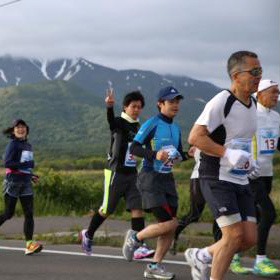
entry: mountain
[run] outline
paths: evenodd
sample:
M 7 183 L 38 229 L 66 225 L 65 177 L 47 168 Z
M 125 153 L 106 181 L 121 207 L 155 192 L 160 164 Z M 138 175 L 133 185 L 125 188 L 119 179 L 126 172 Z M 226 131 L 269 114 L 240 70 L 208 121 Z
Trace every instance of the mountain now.
M 104 106 L 104 94 L 109 85 L 114 88 L 117 106 L 116 113 L 120 113 L 121 103 L 124 95 L 130 91 L 139 89 L 145 97 L 146 105 L 143 111 L 143 119 L 157 113 L 156 96 L 160 88 L 170 85 L 174 86 L 184 95 L 177 121 L 182 127 L 184 137 L 207 101 L 221 89 L 209 83 L 182 76 L 162 75 L 153 72 L 133 69 L 121 71 L 99 65 L 82 58 L 72 59 L 43 60 L 27 58 L 16 58 L 9 56 L 1 56 L 0 61 L 0 107 L 0 125 L 1 129 L 7 126 L 14 117 L 24 117 L 30 124 L 32 128 L 31 133 L 32 143 L 42 149 L 58 152 L 74 151 L 78 154 L 84 151 L 94 151 L 94 153 L 104 153 L 105 147 L 108 143 L 108 134 Z
M 15 87 L 9 87 L 0 89 L 0 125 L 2 129 L 8 127 L 13 119 L 22 118 L 27 121 L 30 128 L 30 140 L 36 150 L 45 153 L 49 152 L 53 155 L 58 154 L 89 155 L 88 152 L 101 155 L 107 146 L 109 136 L 106 119 L 106 115 L 103 104 L 103 100 L 88 92 L 74 85 L 64 81 L 50 81 L 36 84 L 37 85 L 27 85 Z M 7 142 L 1 137 L 0 147 L 2 151 Z

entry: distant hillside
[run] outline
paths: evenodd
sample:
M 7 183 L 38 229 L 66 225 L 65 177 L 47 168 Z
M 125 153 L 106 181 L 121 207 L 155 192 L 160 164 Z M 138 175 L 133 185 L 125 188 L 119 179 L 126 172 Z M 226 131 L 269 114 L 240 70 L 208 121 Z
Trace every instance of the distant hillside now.
M 31 128 L 30 139 L 36 150 L 52 152 L 52 154 L 68 153 L 77 155 L 81 154 L 85 155 L 89 153 L 100 154 L 104 154 L 105 148 L 108 142 L 108 131 L 103 101 L 94 95 L 87 92 L 72 84 L 62 81 L 56 81 L 52 82 L 46 82 L 35 85 L 27 85 L 19 87 L 9 87 L 4 89 L 0 89 L 0 126 L 2 130 L 9 125 L 14 118 L 22 118 L 26 120 Z M 7 141 L 1 136 L 1 151 Z
M 41 150 L 50 150 L 59 154 L 67 151 L 77 154 L 87 151 L 94 153 L 103 154 L 108 143 L 108 130 L 106 122 L 104 106 L 104 94 L 109 85 L 114 88 L 117 105 L 116 111 L 119 115 L 123 96 L 128 92 L 139 89 L 144 94 L 146 101 L 146 106 L 143 111 L 142 120 L 157 113 L 156 102 L 156 96 L 160 88 L 170 85 L 175 86 L 184 96 L 177 122 L 181 125 L 184 137 L 208 100 L 217 93 L 220 89 L 210 83 L 196 80 L 188 77 L 161 75 L 150 71 L 134 70 L 126 70 L 120 71 L 92 63 L 82 58 L 74 59 L 62 59 L 47 61 L 25 58 L 14 58 L 10 56 L 0 57 L 0 108 L 0 129 L 4 128 L 16 117 L 22 117 L 29 121 L 32 128 L 31 138 L 33 143 Z M 0 147 L 4 145 L 1 140 Z

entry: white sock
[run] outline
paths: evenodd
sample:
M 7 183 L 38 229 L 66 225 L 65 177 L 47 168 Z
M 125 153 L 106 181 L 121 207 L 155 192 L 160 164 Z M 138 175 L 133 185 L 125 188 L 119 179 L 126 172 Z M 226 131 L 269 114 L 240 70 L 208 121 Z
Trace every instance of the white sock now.
M 261 262 L 266 258 L 267 258 L 266 255 L 256 255 L 256 264 L 257 264 Z
M 212 259 L 212 255 L 209 253 L 208 248 L 209 247 L 205 247 L 205 248 L 199 250 L 198 253 L 198 257 L 202 262 L 207 263 L 211 263 Z

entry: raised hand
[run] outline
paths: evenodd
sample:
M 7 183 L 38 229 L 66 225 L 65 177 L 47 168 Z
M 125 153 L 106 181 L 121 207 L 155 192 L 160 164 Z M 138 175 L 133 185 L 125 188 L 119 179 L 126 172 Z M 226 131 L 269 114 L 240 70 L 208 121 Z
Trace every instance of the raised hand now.
M 115 102 L 114 96 L 114 92 L 113 88 L 109 88 L 106 90 L 106 94 L 105 101 L 107 107 L 113 107 Z

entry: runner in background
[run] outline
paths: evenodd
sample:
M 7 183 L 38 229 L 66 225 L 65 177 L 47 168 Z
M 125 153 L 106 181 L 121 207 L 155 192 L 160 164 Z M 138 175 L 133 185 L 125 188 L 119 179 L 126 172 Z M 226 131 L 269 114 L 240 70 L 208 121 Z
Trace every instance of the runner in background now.
M 135 137 L 130 151 L 135 155 L 143 158 L 143 165 L 138 177 L 137 185 L 142 195 L 143 209 L 148 212 L 152 212 L 157 220 L 157 224 L 152 224 L 148 226 L 140 232 L 129 230 L 126 235 L 123 247 L 123 255 L 128 261 L 132 261 L 133 253 L 141 244 L 143 240 L 151 238 L 157 238 L 157 245 L 155 254 L 151 263 L 147 265 L 146 269 L 144 272 L 144 277 L 154 279 L 174 279 L 175 273 L 167 272 L 162 264 L 163 259 L 171 244 L 177 224 L 176 214 L 178 205 L 178 198 L 175 186 L 174 178 L 172 172 L 172 167 L 175 162 L 186 159 L 185 155 L 182 150 L 180 129 L 173 121 L 179 110 L 179 106 L 180 100 L 184 97 L 173 87 L 167 87 L 160 90 L 157 103 L 160 114 L 149 119 L 143 124 Z
M 198 149 L 193 146 L 191 146 L 188 151 L 188 156 L 195 158 L 195 164 L 190 178 L 189 191 L 190 192 L 189 196 L 190 206 L 188 214 L 183 216 L 178 222 L 178 225 L 175 232 L 173 242 L 170 249 L 170 254 L 176 255 L 177 251 L 177 245 L 179 237 L 181 233 L 186 227 L 192 223 L 198 222 L 201 216 L 206 204 L 205 200 L 200 189 L 199 180 L 199 175 L 198 173 L 200 161 L 200 153 L 199 149 Z M 221 231 L 219 227 L 215 221 L 213 223 L 213 232 L 214 240 L 217 241 L 221 238 Z
M 107 167 L 104 171 L 105 178 L 104 185 L 104 190 L 103 203 L 99 210 L 93 216 L 88 228 L 81 231 L 79 236 L 82 244 L 82 248 L 87 255 L 91 255 L 93 237 L 96 231 L 101 225 L 116 208 L 120 199 L 124 197 L 126 204 L 126 209 L 131 212 L 131 228 L 137 232 L 142 230 L 145 226 L 141 202 L 141 197 L 136 185 L 137 177 L 136 160 L 129 150 L 134 137 L 140 127 L 138 118 L 145 103 L 144 98 L 140 92 L 136 91 L 129 93 L 124 97 L 123 104 L 123 111 L 120 117 L 115 117 L 113 107 L 115 103 L 113 89 L 107 89 L 106 94 L 105 102 L 107 109 L 107 119 L 111 134 L 111 139 L 110 150 L 108 156 Z M 143 241 L 141 245 L 134 254 L 134 258 L 139 259 L 153 256 L 154 250 L 149 249 Z
M 38 177 L 32 173 L 32 168 L 34 168 L 34 162 L 32 148 L 31 144 L 26 140 L 29 133 L 29 128 L 23 119 L 18 119 L 13 122 L 12 126 L 4 130 L 3 132 L 7 137 L 11 139 L 6 148 L 6 151 L 4 157 L 4 166 L 6 169 L 6 175 L 3 184 L 3 188 L 5 207 L 4 213 L 0 215 L 0 226 L 7 220 L 12 218 L 14 214 L 17 201 L 19 199 L 21 203 L 24 216 L 24 233 L 26 241 L 25 255 L 29 255 L 40 252 L 44 246 L 33 240 L 34 225 L 33 210 L 33 198 L 32 181 L 37 182 Z

